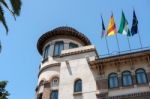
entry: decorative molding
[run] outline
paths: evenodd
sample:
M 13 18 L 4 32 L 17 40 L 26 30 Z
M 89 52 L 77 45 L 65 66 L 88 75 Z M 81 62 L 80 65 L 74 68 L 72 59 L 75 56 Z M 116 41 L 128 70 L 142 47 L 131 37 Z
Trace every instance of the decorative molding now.
M 43 88 L 50 88 L 50 82 L 48 81 L 44 81 L 43 83 L 36 86 L 35 91 L 38 92 L 40 87 L 43 86 L 45 87 Z
M 108 92 L 102 92 L 97 94 L 96 93 L 97 99 L 107 99 L 108 95 Z
M 90 66 L 95 66 L 99 64 L 103 63 L 103 65 L 107 64 L 111 64 L 116 62 L 125 63 L 130 63 L 131 65 L 131 62 L 129 61 L 132 61 L 132 65 L 131 68 L 134 69 L 134 65 L 133 67 L 134 64 L 133 63 L 138 62 L 140 62 L 135 59 L 140 59 L 141 61 L 142 58 L 146 58 L 148 54 L 149 56 L 150 54 L 150 50 L 146 50 L 144 51 L 134 52 L 130 53 L 117 55 L 103 58 L 99 58 L 93 61 L 89 62 Z M 133 59 L 131 60 L 129 59 Z
M 150 56 L 148 55 L 147 57 L 148 67 L 150 67 Z
M 48 61 L 48 57 L 44 59 L 43 58 L 42 63 L 44 63 Z
M 132 70 L 136 69 L 135 68 L 132 58 L 132 57 L 129 58 L 131 69 Z
M 73 95 L 76 96 L 80 96 L 84 93 L 80 92 L 74 92 Z
M 146 92 L 135 93 L 129 94 L 116 96 L 108 97 L 108 99 L 121 99 L 124 98 L 122 99 L 127 98 L 137 97 L 146 96 L 150 96 L 150 91 Z
M 120 71 L 120 61 L 117 61 L 114 63 L 117 69 L 118 74 Z
M 89 52 L 96 51 L 96 49 L 95 48 L 91 48 L 89 49 L 81 50 L 72 52 L 68 52 L 68 53 L 61 54 L 61 57 L 63 57 L 67 56 L 80 54 Z
M 138 97 L 143 97 L 147 96 L 150 97 L 150 91 L 146 92 L 144 92 L 134 93 L 122 95 L 114 96 L 110 96 L 109 98 L 108 93 L 109 92 L 104 92 L 97 94 L 96 93 L 97 99 L 126 99 L 131 98 L 129 99 L 133 98 L 136 99 L 134 98 L 141 99 Z M 145 98 L 148 99 L 150 98 Z M 144 97 L 143 99 L 145 99 Z
M 55 66 L 60 66 L 60 63 L 53 63 L 55 64 L 51 64 L 47 65 L 40 69 L 38 76 L 39 77 L 42 72 L 47 69 Z

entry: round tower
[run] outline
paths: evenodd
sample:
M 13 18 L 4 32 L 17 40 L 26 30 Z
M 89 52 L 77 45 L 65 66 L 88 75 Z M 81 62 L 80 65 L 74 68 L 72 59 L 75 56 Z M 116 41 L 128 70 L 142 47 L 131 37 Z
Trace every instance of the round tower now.
M 60 79 L 61 66 L 62 62 L 66 62 L 67 65 L 67 60 L 72 58 L 73 57 L 63 58 L 64 55 L 68 56 L 71 54 L 63 54 L 61 51 L 71 49 L 68 51 L 75 49 L 79 49 L 82 47 L 86 46 L 91 45 L 91 43 L 89 39 L 83 34 L 79 32 L 73 28 L 69 27 L 59 27 L 47 32 L 40 37 L 37 43 L 37 47 L 38 51 L 42 57 L 42 59 L 41 63 L 39 67 L 38 82 L 37 88 L 36 89 L 37 99 L 58 99 L 59 87 L 60 83 Z M 72 52 L 69 53 L 75 53 L 75 54 L 80 51 L 74 51 Z M 61 76 L 62 77 L 61 79 L 63 79 L 63 76 Z M 89 51 L 88 49 L 87 51 Z M 77 79 L 76 77 L 75 79 Z M 63 85 L 63 82 L 62 83 Z M 54 97 L 56 98 L 53 98 Z

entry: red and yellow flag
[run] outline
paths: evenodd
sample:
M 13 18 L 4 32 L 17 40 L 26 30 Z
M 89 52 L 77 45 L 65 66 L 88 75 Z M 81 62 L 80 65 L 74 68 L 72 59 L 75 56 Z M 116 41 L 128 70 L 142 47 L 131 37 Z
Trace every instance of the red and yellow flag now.
M 117 31 L 114 19 L 113 15 L 112 13 L 108 27 L 107 34 L 107 36 L 112 36 L 116 34 L 117 32 Z

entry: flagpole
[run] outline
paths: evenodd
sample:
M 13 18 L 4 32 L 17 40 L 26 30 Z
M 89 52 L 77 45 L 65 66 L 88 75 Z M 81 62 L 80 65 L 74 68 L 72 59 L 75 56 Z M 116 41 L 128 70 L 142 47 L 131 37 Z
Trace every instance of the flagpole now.
M 127 38 L 129 49 L 131 52 L 131 45 L 129 39 L 129 37 L 127 37 Z
M 108 42 L 106 37 L 106 33 L 104 24 L 103 19 L 101 14 L 102 26 L 102 33 L 101 37 L 102 39 L 104 35 L 105 39 L 106 45 L 107 46 L 108 56 L 110 54 L 109 49 Z M 103 33 L 104 31 L 104 34 Z
M 113 24 L 115 28 L 115 34 L 114 34 L 116 38 L 118 48 L 119 52 L 119 56 L 120 55 L 120 51 L 119 42 L 118 40 L 116 27 L 115 22 Z M 112 11 L 112 16 L 110 17 L 113 17 L 113 13 Z M 112 20 L 114 21 L 114 17 Z
M 105 36 L 106 45 L 107 47 L 108 55 L 110 55 L 110 52 L 108 44 L 107 37 Z
M 133 68 L 133 64 L 132 57 L 130 54 L 130 62 L 131 68 Z M 128 35 L 127 38 L 128 42 L 130 53 L 131 51 L 131 47 Z
M 138 35 L 141 48 L 142 49 L 143 48 L 141 38 L 141 37 L 138 29 Z
M 115 35 L 116 39 L 119 52 L 120 55 L 120 50 L 119 41 L 117 35 L 118 34 Z

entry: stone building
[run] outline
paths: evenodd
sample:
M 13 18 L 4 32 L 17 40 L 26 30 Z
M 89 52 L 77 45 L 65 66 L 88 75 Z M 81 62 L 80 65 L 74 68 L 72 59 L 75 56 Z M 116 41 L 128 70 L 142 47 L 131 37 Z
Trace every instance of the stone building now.
M 36 99 L 150 99 L 150 50 L 141 50 L 125 53 L 121 53 L 117 55 L 104 57 L 98 54 L 96 49 L 94 45 L 92 45 L 90 41 L 85 35 L 70 27 L 59 27 L 46 33 L 42 35 L 39 39 L 37 44 L 37 48 L 42 57 L 41 63 L 39 67 L 38 82 L 36 89 Z

